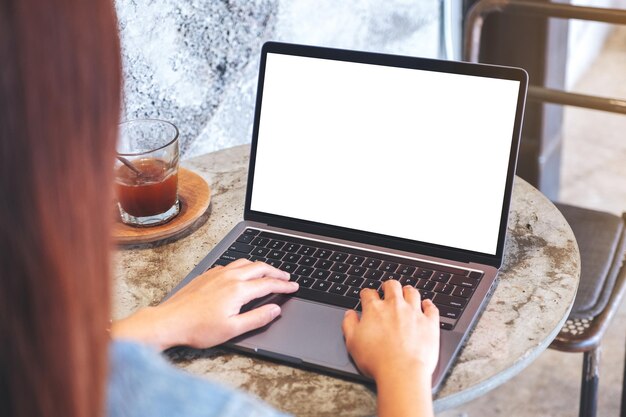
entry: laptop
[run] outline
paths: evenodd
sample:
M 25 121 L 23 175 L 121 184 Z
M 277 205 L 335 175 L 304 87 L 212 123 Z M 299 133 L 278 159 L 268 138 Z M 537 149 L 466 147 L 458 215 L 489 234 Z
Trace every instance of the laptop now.
M 173 291 L 177 290 L 214 265 L 223 265 L 240 258 L 266 262 L 289 273 L 301 286 L 295 295 L 267 297 L 245 308 L 253 308 L 268 302 L 281 302 L 283 314 L 271 324 L 228 342 L 229 347 L 278 361 L 371 382 L 360 373 L 346 350 L 341 325 L 346 308 L 360 310 L 359 292 L 363 287 L 379 290 L 384 280 L 395 279 L 419 289 L 422 297 L 431 299 L 440 309 L 441 342 L 439 361 L 433 377 L 433 392 L 437 391 L 494 289 L 499 268 L 502 263 L 507 222 L 527 87 L 527 73 L 522 69 L 269 42 L 262 46 L 244 217 Z

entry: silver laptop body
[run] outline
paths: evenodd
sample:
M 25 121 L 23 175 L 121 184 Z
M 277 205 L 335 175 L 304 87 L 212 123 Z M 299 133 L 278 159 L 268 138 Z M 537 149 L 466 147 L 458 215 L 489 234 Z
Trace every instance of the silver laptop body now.
M 318 244 L 335 254 L 381 259 L 400 265 L 416 265 L 414 274 L 432 269 L 443 277 L 430 291 L 436 299 L 454 304 L 441 317 L 440 361 L 433 376 L 433 392 L 439 389 L 458 352 L 493 292 L 503 255 L 505 236 L 527 87 L 527 74 L 522 69 L 425 59 L 269 42 L 262 49 L 244 217 L 169 295 L 215 264 L 228 262 L 236 245 L 238 239 L 249 243 L 261 241 L 239 238 L 248 232 L 280 242 L 294 242 L 300 245 Z M 250 308 L 269 302 L 282 304 L 282 315 L 269 325 L 228 342 L 228 346 L 245 352 L 345 377 L 372 382 L 360 373 L 346 351 L 341 325 L 346 308 L 296 294 L 292 296 L 271 296 L 245 307 Z M 460 313 L 453 307 L 459 293 L 471 293 Z M 463 289 L 464 277 L 480 276 L 469 289 Z M 425 282 L 406 274 L 407 283 Z M 287 261 L 270 259 L 280 267 Z

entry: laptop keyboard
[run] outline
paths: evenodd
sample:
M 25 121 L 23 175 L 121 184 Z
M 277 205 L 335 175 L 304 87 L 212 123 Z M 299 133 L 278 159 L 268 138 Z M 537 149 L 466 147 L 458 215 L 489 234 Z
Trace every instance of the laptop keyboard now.
M 410 285 L 417 288 L 420 292 L 422 299 L 431 299 L 439 309 L 440 316 L 449 320 L 441 321 L 441 329 L 451 330 L 464 309 L 483 275 L 477 271 L 470 271 L 454 267 L 413 260 L 294 237 L 247 228 L 213 265 L 226 265 L 234 260 L 242 258 L 254 261 L 262 261 L 291 274 L 291 280 L 299 283 L 300 287 L 294 296 L 345 308 L 360 310 L 359 294 L 361 289 L 366 288 L 377 290 L 383 296 L 381 286 L 384 281 L 391 279 L 399 280 L 402 285 Z

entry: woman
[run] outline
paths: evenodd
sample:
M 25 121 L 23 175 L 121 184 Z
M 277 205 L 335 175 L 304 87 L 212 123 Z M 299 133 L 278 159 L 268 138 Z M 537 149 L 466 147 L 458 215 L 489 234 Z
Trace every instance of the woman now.
M 0 405 L 11 416 L 75 416 L 274 415 L 279 413 L 249 397 L 190 376 L 168 366 L 156 351 L 175 345 L 210 347 L 268 323 L 280 314 L 280 307 L 270 304 L 240 315 L 239 308 L 249 300 L 272 292 L 289 293 L 298 289 L 283 272 L 264 264 L 241 261 L 205 273 L 161 306 L 144 309 L 112 326 L 113 343 L 109 335 L 112 169 L 120 105 L 120 54 L 114 10 L 110 0 L 62 0 L 41 2 L 36 0 L 0 0 L 0 341 Z M 417 290 L 390 280 L 384 284 L 385 300 L 381 301 L 376 291 L 362 291 L 363 314 L 347 311 L 343 326 L 347 348 L 361 370 L 376 379 L 380 416 L 432 415 L 430 380 L 438 357 L 438 312 L 430 301 L 421 302 Z

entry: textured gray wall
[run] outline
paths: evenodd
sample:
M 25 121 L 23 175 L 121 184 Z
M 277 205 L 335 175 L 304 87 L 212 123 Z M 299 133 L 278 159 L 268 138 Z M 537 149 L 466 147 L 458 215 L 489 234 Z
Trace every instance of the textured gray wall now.
M 259 52 L 263 41 L 272 40 L 421 56 L 436 57 L 439 46 L 438 28 L 439 16 L 439 0 L 252 0 L 116 0 L 124 61 L 125 93 L 123 119 L 154 117 L 172 121 L 180 128 L 183 157 L 189 157 L 250 141 Z

